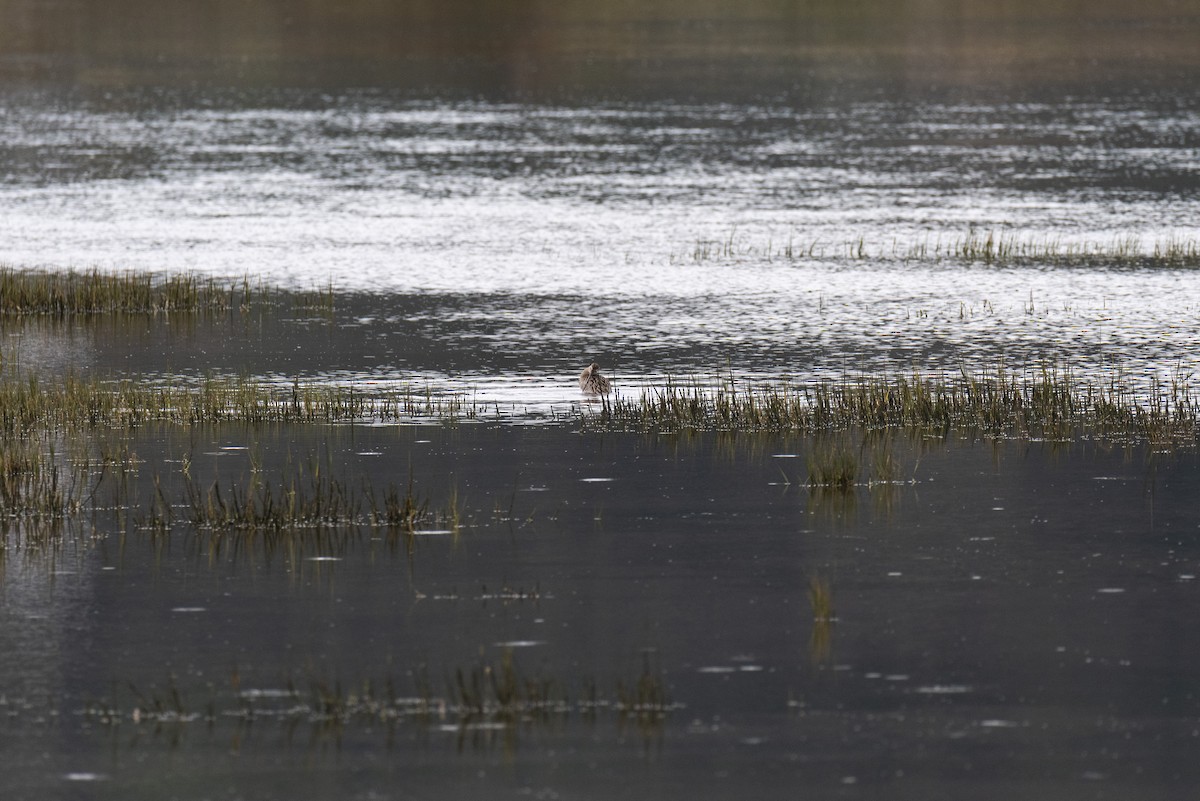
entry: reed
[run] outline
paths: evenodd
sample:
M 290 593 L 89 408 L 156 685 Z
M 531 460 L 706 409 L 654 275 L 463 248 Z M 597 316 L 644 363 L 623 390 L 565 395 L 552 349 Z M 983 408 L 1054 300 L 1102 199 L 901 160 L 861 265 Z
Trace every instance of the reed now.
M 193 526 L 214 529 L 284 529 L 343 525 L 362 521 L 361 498 L 340 481 L 327 479 L 320 472 L 306 476 L 301 474 L 275 484 L 268 481 L 254 480 L 244 490 L 236 481 L 223 485 L 216 480 L 204 488 L 189 480 L 186 485 L 189 521 Z
M 431 510 L 429 498 L 417 497 L 411 475 L 405 490 L 391 483 L 379 494 L 366 478 L 358 488 L 344 480 L 329 477 L 330 470 L 311 460 L 308 466 L 283 475 L 278 482 L 265 481 L 256 473 L 249 482 L 215 481 L 204 487 L 185 474 L 185 504 L 188 524 L 201 529 L 287 532 L 290 537 L 306 530 L 336 527 L 366 527 L 410 535 L 428 526 L 450 525 L 456 533 L 462 524 L 462 514 L 455 491 L 447 508 Z M 147 519 L 160 527 L 170 525 L 169 508 L 156 477 L 155 493 Z
M 147 272 L 85 270 L 51 271 L 0 266 L 0 316 L 24 316 L 37 315 L 55 317 L 83 315 L 199 313 L 224 313 L 232 310 L 247 311 L 255 306 L 290 305 L 293 309 L 332 312 L 334 305 L 333 286 L 305 292 L 288 292 L 252 284 L 248 278 L 223 286 L 217 279 L 189 273 L 158 275 Z
M 1070 368 L 1044 367 L 1015 371 L 1002 364 L 976 373 L 969 372 L 847 377 L 804 384 L 772 383 L 709 386 L 668 382 L 662 387 L 645 387 L 637 397 L 614 396 L 601 410 L 580 409 L 580 423 L 585 430 L 654 432 L 661 433 L 708 430 L 813 433 L 825 431 L 906 429 L 946 431 L 956 429 L 992 437 L 1073 436 L 1195 445 L 1200 427 L 1200 408 L 1188 377 L 1152 381 L 1148 391 L 1136 396 L 1117 375 L 1104 382 L 1080 380 Z
M 861 236 L 840 241 L 813 240 L 801 242 L 792 237 L 780 244 L 769 238 L 764 242 L 752 242 L 733 229 L 721 238 L 699 238 L 687 252 L 670 255 L 669 263 L 741 263 L 749 261 L 858 260 L 869 258 L 896 259 L 907 261 L 955 261 L 991 264 L 997 263 L 1044 262 L 1060 264 L 1112 263 L 1117 264 L 1138 263 L 1185 267 L 1200 267 L 1200 239 L 1174 233 L 1147 245 L 1135 234 L 1117 235 L 1108 240 L 1085 240 L 1066 241 L 1054 236 L 1036 237 L 1003 230 L 972 230 L 961 236 L 938 237 L 914 242 L 869 242 Z
M 623 681 L 617 681 L 616 710 L 624 717 L 632 717 L 637 721 L 640 727 L 657 726 L 664 716 L 675 707 L 667 692 L 665 675 L 657 665 L 652 663 L 650 652 L 643 652 L 643 668 L 636 680 L 628 684 Z
M 459 394 L 442 395 L 409 386 L 368 392 L 354 385 L 303 384 L 297 379 L 289 388 L 244 377 L 209 377 L 196 384 L 111 381 L 70 375 L 46 382 L 33 375 L 25 380 L 0 380 L 0 435 L 22 436 L 29 432 L 108 428 L 128 428 L 155 422 L 183 424 L 227 423 L 386 422 L 412 422 L 432 419 L 447 425 L 477 418 L 481 409 Z
M 858 460 L 853 451 L 834 445 L 827 445 L 816 449 L 810 454 L 808 466 L 808 482 L 810 487 L 819 487 L 848 492 L 854 485 L 858 475 Z
M 1200 266 L 1200 244 L 1194 239 L 1173 235 L 1147 246 L 1134 234 L 1118 235 L 1107 241 L 1083 240 L 1065 242 L 1056 237 L 1034 238 L 993 230 L 982 232 L 972 230 L 965 236 L 944 240 L 940 239 L 913 244 L 904 249 L 895 244 L 890 255 L 908 260 L 952 260 L 990 264 L 1001 263 L 1037 262 L 1063 264 L 1112 263 L 1116 264 L 1149 263 L 1171 266 Z
M 215 279 L 186 274 L 157 277 L 149 273 L 123 272 L 108 273 L 97 270 L 57 272 L 0 267 L 0 315 L 43 315 L 58 316 L 127 313 L 223 312 L 230 308 L 231 291 L 219 286 Z
M 58 459 L 52 446 L 46 451 L 41 443 L 34 441 L 0 442 L 0 516 L 10 520 L 37 522 L 61 518 L 79 511 L 82 507 L 85 499 L 87 464 L 72 466 Z
M 112 697 L 90 700 L 79 713 L 88 721 L 108 727 L 203 723 L 211 726 L 230 718 L 239 722 L 275 720 L 287 724 L 306 722 L 315 726 L 343 728 L 356 725 L 368 729 L 380 723 L 410 722 L 415 725 L 457 723 L 463 731 L 479 727 L 513 730 L 521 726 L 562 720 L 575 713 L 591 720 L 600 710 L 611 710 L 624 719 L 631 717 L 653 721 L 656 726 L 681 706 L 668 700 L 662 674 L 647 667 L 628 687 L 620 680 L 611 696 L 601 694 L 591 679 L 580 680 L 578 697 L 573 700 L 564 681 L 554 676 L 528 674 L 520 669 L 512 648 L 504 648 L 496 659 L 485 659 L 447 671 L 442 694 L 437 694 L 424 666 L 412 670 L 413 694 L 401 695 L 392 677 L 380 682 L 366 680 L 346 687 L 339 679 L 314 675 L 305 680 L 286 679 L 279 689 L 264 690 L 246 689 L 242 678 L 234 674 L 232 693 L 213 694 L 203 703 L 193 706 L 172 676 L 163 688 L 151 688 L 143 692 L 130 681 L 125 685 L 131 697 L 123 702 L 115 689 Z

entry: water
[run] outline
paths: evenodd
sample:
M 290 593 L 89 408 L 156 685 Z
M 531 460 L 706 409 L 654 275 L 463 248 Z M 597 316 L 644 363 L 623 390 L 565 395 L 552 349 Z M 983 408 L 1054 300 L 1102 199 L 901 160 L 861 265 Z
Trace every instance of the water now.
M 642 436 L 581 431 L 577 372 L 595 358 L 626 396 L 675 380 L 790 380 L 1051 364 L 1147 392 L 1156 379 L 1194 383 L 1197 348 L 1195 258 L 1165 264 L 1154 249 L 1200 243 L 1200 120 L 1194 22 L 1185 9 L 1144 3 L 1132 28 L 1126 10 L 1096 2 L 1067 21 L 1054 6 L 903 8 L 809 4 L 788 14 L 768 2 L 656 18 L 643 6 L 440 4 L 419 18 L 366 4 L 221 4 L 212 19 L 173 3 L 82 6 L 0 2 L 0 261 L 21 267 L 181 272 L 336 294 L 333 313 L 268 306 L 226 315 L 0 320 L 4 378 L 51 380 L 68 373 L 180 384 L 222 375 L 458 394 L 482 410 L 483 421 L 456 425 L 158 427 L 30 437 L 62 468 L 90 455 L 85 511 L 55 525 L 5 516 L 0 584 L 0 794 L 4 799 L 541 797 L 1186 799 L 1196 795 L 1199 551 L 1196 449 L 1107 442 L 978 441 L 969 433 Z M 317 467 L 357 499 L 409 487 L 443 513 L 412 538 L 359 522 L 240 533 L 191 525 L 188 486 L 246 489 Z M 562 703 L 549 712 L 461 717 L 454 708 L 460 672 L 494 694 L 510 657 L 521 677 Z M 807 468 L 833 442 L 859 456 L 861 481 L 845 493 L 808 489 Z M 1030 251 L 1019 259 L 983 260 L 953 251 L 991 236 Z M 665 704 L 650 715 L 615 708 L 636 687 Z M 867 484 L 886 441 L 895 463 L 893 481 Z M 174 514 L 165 532 L 150 521 L 160 501 Z
M 1164 244 L 1199 242 L 1200 114 L 1193 95 L 1145 94 L 1054 102 L 836 100 L 803 106 L 638 104 L 561 106 L 419 101 L 379 92 L 186 95 L 129 91 L 95 102 L 34 93 L 9 96 L 2 119 L 5 173 L 0 200 L 11 235 L 0 244 L 0 261 L 27 266 L 192 271 L 301 289 L 331 286 L 356 297 L 341 302 L 335 324 L 292 327 L 286 339 L 237 335 L 224 354 L 188 347 L 168 351 L 170 368 L 428 384 L 548 414 L 556 398 L 544 388 L 595 358 L 630 391 L 670 375 L 709 378 L 720 372 L 804 380 L 861 371 L 956 370 L 963 365 L 1060 363 L 1095 372 L 1116 364 L 1135 382 L 1194 373 L 1196 295 L 1190 271 L 1134 260 L 1030 258 L 999 266 L 937 252 L 990 234 L 1052 254 L 1094 248 L 1149 254 Z M 150 344 L 132 365 L 139 374 L 164 357 Z M 129 359 L 128 341 L 118 339 L 115 357 Z M 284 352 L 289 340 L 304 352 L 299 360 Z
M 159 797 L 170 786 L 217 798 L 310 796 L 336 786 L 343 792 L 513 796 L 546 790 L 577 798 L 649 791 L 724 798 L 732 787 L 762 797 L 791 797 L 796 789 L 923 798 L 958 785 L 995 799 L 1026 791 L 1058 797 L 1186 797 L 1200 778 L 1184 755 L 1194 749 L 1200 703 L 1193 690 L 1199 644 L 1189 623 L 1200 592 L 1195 453 L 1153 456 L 1141 449 L 938 441 L 895 445 L 906 484 L 842 494 L 812 493 L 794 482 L 814 444 L 780 438 L 577 436 L 555 427 L 218 430 L 135 437 L 143 489 L 160 469 L 173 496 L 173 458 L 190 451 L 197 477 L 246 475 L 253 453 L 272 476 L 291 449 L 327 448 L 339 475 L 405 482 L 410 471 L 436 503 L 457 489 L 465 525 L 459 534 L 418 537 L 411 552 L 372 532 L 297 531 L 270 548 L 270 535 L 224 541 L 180 527 L 165 540 L 145 530 L 66 549 L 50 566 L 38 551 L 11 553 L 6 563 L 4 612 L 6 794 L 24 798 L 92 775 L 102 796 Z M 498 660 L 507 646 L 525 675 L 553 680 L 573 700 L 591 678 L 606 698 L 650 668 L 660 672 L 675 707 L 659 725 L 643 726 L 603 708 L 592 718 L 575 709 L 496 730 L 460 726 L 456 717 L 386 721 L 363 714 L 334 727 L 297 710 L 320 682 L 350 694 L 391 682 L 398 697 L 416 695 L 421 670 L 443 698 L 456 670 Z M 131 721 L 133 708 L 173 707 L 172 688 L 198 720 L 176 724 Z M 835 621 L 815 623 L 808 590 L 813 577 L 828 582 Z M 91 705 L 111 705 L 124 717 L 117 726 L 81 715 Z M 246 698 L 259 713 L 245 720 Z

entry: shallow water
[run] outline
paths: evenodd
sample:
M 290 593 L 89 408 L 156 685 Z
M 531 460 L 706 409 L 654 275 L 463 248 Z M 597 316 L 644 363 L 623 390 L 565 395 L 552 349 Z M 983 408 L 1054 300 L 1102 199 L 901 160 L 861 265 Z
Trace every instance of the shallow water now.
M 1192 759 L 1200 710 L 1194 675 L 1200 649 L 1188 613 L 1200 600 L 1195 455 L 1061 445 L 901 439 L 893 442 L 904 483 L 823 495 L 797 485 L 815 443 L 781 438 L 581 436 L 557 427 L 171 431 L 134 440 L 143 494 L 159 470 L 174 498 L 179 453 L 190 453 L 195 477 L 246 476 L 254 457 L 270 478 L 291 452 L 324 447 L 339 476 L 405 484 L 410 472 L 436 505 L 456 489 L 465 526 L 458 533 L 416 537 L 412 549 L 389 546 L 381 531 L 288 531 L 274 548 L 266 532 L 211 550 L 213 538 L 181 524 L 166 538 L 141 529 L 86 545 L 69 533 L 58 553 L 12 550 L 4 566 L 3 622 L 5 797 L 52 791 L 66 796 L 81 776 L 103 797 L 159 797 L 168 787 L 202 789 L 207 797 L 308 797 L 332 786 L 351 795 L 381 793 L 520 796 L 535 791 L 589 799 L 625 792 L 725 798 L 731 786 L 760 797 L 793 797 L 795 789 L 919 798 L 966 786 L 977 796 L 1185 798 L 1200 780 Z M 506 646 L 524 675 L 552 680 L 574 701 L 591 678 L 605 698 L 649 668 L 660 673 L 675 708 L 651 727 L 603 708 L 592 718 L 575 709 L 496 730 L 460 726 L 457 716 L 385 721 L 360 716 L 335 727 L 286 710 L 310 702 L 310 684 L 323 683 L 353 694 L 391 681 L 397 696 L 418 695 L 416 672 L 425 669 L 436 697 L 444 697 L 456 670 L 499 661 Z M 186 712 L 216 717 L 175 724 L 131 720 L 133 708 L 173 707 L 172 687 Z M 808 589 L 813 577 L 828 582 L 835 621 L 815 624 Z M 112 705 L 123 719 L 115 726 L 80 714 L 96 704 Z M 260 712 L 253 722 L 240 717 L 249 698 Z

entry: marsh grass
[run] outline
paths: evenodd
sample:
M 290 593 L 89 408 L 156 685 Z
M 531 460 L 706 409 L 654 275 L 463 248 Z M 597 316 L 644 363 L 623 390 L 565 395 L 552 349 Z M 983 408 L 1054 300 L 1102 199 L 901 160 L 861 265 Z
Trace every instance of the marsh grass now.
M 1118 375 L 1103 383 L 1079 380 L 1071 370 L 1048 367 L 1015 371 L 1003 365 L 976 373 L 868 375 L 816 381 L 806 385 L 776 383 L 706 386 L 668 381 L 664 387 L 647 387 L 636 397 L 615 396 L 599 411 L 580 410 L 584 430 L 668 433 L 691 431 L 763 431 L 807 434 L 843 430 L 881 431 L 885 430 L 964 431 L 978 436 L 1063 439 L 1079 436 L 1117 440 L 1134 439 L 1166 444 L 1195 444 L 1200 424 L 1200 410 L 1188 376 L 1177 376 L 1168 382 L 1155 379 L 1145 395 L 1135 395 Z M 818 463 L 815 484 L 836 484 L 840 466 Z
M 155 278 L 152 274 L 129 272 L 107 273 L 96 270 L 57 272 L 0 267 L 0 315 L 48 315 L 57 316 L 123 313 L 218 312 L 229 310 L 231 291 L 218 286 L 215 280 L 187 274 Z
M 214 278 L 189 273 L 160 275 L 131 271 L 103 272 L 99 270 L 75 271 L 51 271 L 0 266 L 0 316 L 22 316 L 39 315 L 55 317 L 83 315 L 198 313 L 222 313 L 234 310 L 245 312 L 255 307 L 281 306 L 332 313 L 335 301 L 332 285 L 325 289 L 293 293 L 254 284 L 247 278 L 224 286 Z
M 29 432 L 107 428 L 128 428 L 156 422 L 190 425 L 233 422 L 253 424 L 323 422 L 403 422 L 433 420 L 447 425 L 476 418 L 480 410 L 463 396 L 410 387 L 370 391 L 354 386 L 301 383 L 297 378 L 289 388 L 248 378 L 209 377 L 192 386 L 181 382 L 155 383 L 126 380 L 112 381 L 68 375 L 59 379 L 43 381 L 33 374 L 27 378 L 0 380 L 0 435 L 23 435 Z
M 845 492 L 850 490 L 854 485 L 858 476 L 859 469 L 857 456 L 853 451 L 840 444 L 825 444 L 815 448 L 809 457 L 808 470 L 808 483 L 810 487 L 821 487 Z
M 512 648 L 504 648 L 498 662 L 482 662 L 466 670 L 459 668 L 454 671 L 453 680 L 448 682 L 449 698 L 448 710 L 460 718 L 469 720 L 483 718 L 510 723 L 526 717 L 568 714 L 572 708 L 564 686 L 551 678 L 523 675 L 517 668 Z
M 993 229 L 982 231 L 973 229 L 960 236 L 937 237 L 916 242 L 869 243 L 862 237 L 833 241 L 817 239 L 799 242 L 793 237 L 777 242 L 772 237 L 763 242 L 751 242 L 734 228 L 724 237 L 698 239 L 686 253 L 670 255 L 670 263 L 745 262 L 749 261 L 856 260 L 875 258 L 909 261 L 953 261 L 990 264 L 996 263 L 1113 264 L 1154 264 L 1163 266 L 1200 267 L 1200 240 L 1173 234 L 1147 245 L 1136 234 L 1118 235 L 1108 240 L 1066 240 L 1048 236 L 1039 238 Z
M 668 694 L 665 675 L 650 652 L 644 652 L 641 672 L 633 682 L 617 681 L 616 709 L 623 716 L 635 718 L 641 724 L 657 724 L 674 706 Z
M 64 517 L 80 510 L 87 495 L 86 464 L 73 467 L 64 460 L 58 459 L 54 448 L 35 440 L 23 441 L 0 441 L 0 516 L 9 519 L 20 519 L 34 522 Z
M 1088 241 L 1063 242 L 1053 238 L 1037 240 L 991 231 L 985 234 L 972 232 L 962 239 L 952 240 L 944 246 L 940 243 L 934 244 L 931 255 L 927 245 L 918 246 L 909 252 L 908 258 L 948 257 L 966 261 L 989 263 L 998 262 L 1101 263 L 1153 263 L 1172 266 L 1200 266 L 1200 241 L 1173 236 L 1158 240 L 1147 248 L 1136 235 L 1117 236 L 1106 242 Z
M 601 694 L 592 678 L 580 679 L 574 699 L 561 677 L 527 673 L 519 667 L 512 648 L 504 648 L 497 657 L 446 671 L 442 693 L 437 692 L 424 665 L 411 672 L 413 692 L 402 695 L 394 678 L 345 685 L 340 679 L 314 675 L 306 679 L 286 678 L 278 689 L 264 690 L 246 689 L 236 669 L 228 692 L 218 692 L 209 685 L 207 700 L 195 705 L 170 676 L 164 687 L 141 690 L 129 681 L 122 692 L 115 686 L 110 697 L 92 699 L 77 713 L 92 723 L 110 727 L 130 725 L 138 727 L 197 723 L 213 725 L 224 719 L 242 722 L 275 720 L 285 724 L 304 722 L 320 728 L 372 727 L 382 723 L 409 722 L 418 726 L 456 724 L 461 732 L 488 730 L 510 731 L 533 724 L 551 725 L 574 714 L 591 721 L 603 709 L 616 713 L 620 721 L 630 717 L 652 722 L 657 729 L 671 712 L 683 707 L 667 698 L 664 676 L 647 664 L 641 674 L 628 683 L 619 679 L 611 696 Z
M 197 529 L 289 532 L 293 534 L 306 530 L 334 527 L 368 527 L 402 535 L 412 535 L 426 527 L 447 525 L 455 536 L 462 525 L 463 515 L 455 490 L 446 507 L 433 510 L 429 498 L 417 495 L 411 474 L 406 487 L 390 484 L 378 493 L 370 481 L 364 477 L 358 485 L 331 475 L 332 469 L 312 459 L 306 466 L 285 471 L 277 482 L 265 480 L 257 472 L 247 481 L 215 481 L 203 486 L 187 474 L 184 478 L 186 521 Z M 156 476 L 155 493 L 147 519 L 150 526 L 169 527 L 173 517 Z
M 870 462 L 872 469 L 868 485 L 872 487 L 898 483 L 900 474 L 900 466 L 896 456 L 891 437 L 870 437 L 864 438 L 863 447 L 864 452 L 869 449 Z
M 331 281 L 325 288 L 290 293 L 291 309 L 296 310 L 305 310 L 325 316 L 332 315 L 335 308 L 335 295 L 333 286 Z

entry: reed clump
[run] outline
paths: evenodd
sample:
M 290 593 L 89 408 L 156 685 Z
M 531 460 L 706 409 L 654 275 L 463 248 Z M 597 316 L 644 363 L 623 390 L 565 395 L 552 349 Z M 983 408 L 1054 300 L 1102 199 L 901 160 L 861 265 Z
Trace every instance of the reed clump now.
M 331 313 L 334 306 L 333 286 L 309 291 L 287 292 L 252 284 L 248 278 L 225 285 L 214 278 L 188 273 L 157 275 L 149 272 L 84 270 L 51 271 L 0 266 L 0 316 L 39 316 L 62 317 L 81 315 L 199 313 L 224 313 L 232 310 L 247 311 L 255 306 L 290 305 L 293 309 Z
M 817 487 L 843 491 L 847 491 L 853 487 L 858 476 L 858 460 L 854 452 L 844 447 L 830 446 L 814 449 L 808 464 L 808 482 L 810 487 Z
M 87 467 L 73 467 L 57 458 L 53 447 L 46 453 L 39 442 L 0 442 L 0 517 L 37 522 L 56 519 L 75 513 L 81 509 L 86 495 L 84 477 Z
M 664 387 L 647 387 L 636 397 L 614 396 L 600 411 L 580 410 L 584 430 L 667 432 L 712 430 L 818 433 L 823 431 L 905 429 L 948 431 L 954 429 L 995 437 L 1065 437 L 1078 435 L 1119 440 L 1137 439 L 1158 443 L 1195 444 L 1200 427 L 1200 407 L 1187 377 L 1153 381 L 1148 392 L 1136 394 L 1117 377 L 1103 383 L 1078 379 L 1072 370 L 1052 367 L 1013 371 L 1003 365 L 977 373 L 970 372 L 847 377 L 797 385 L 789 383 L 735 384 L 727 381 L 716 387 L 668 382 Z
M 0 266 L 0 315 L 44 315 L 57 316 L 123 313 L 220 312 L 230 309 L 232 291 L 219 286 L 215 279 L 186 274 L 156 277 L 148 273 L 131 272 L 69 271 L 60 272 L 16 269 Z

